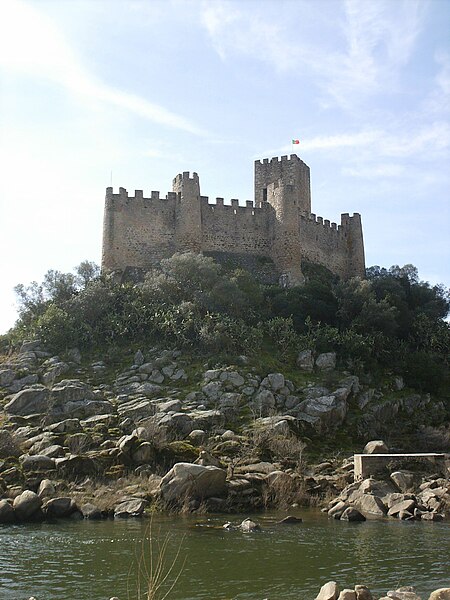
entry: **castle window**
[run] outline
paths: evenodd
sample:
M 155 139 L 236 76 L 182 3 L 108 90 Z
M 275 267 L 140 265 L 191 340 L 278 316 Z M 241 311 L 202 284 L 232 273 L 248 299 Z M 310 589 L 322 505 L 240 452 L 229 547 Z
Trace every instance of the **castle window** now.
M 236 215 L 237 214 L 237 210 L 235 208 L 234 210 L 234 214 Z
M 267 188 L 263 188 L 263 201 L 266 202 L 267 200 Z

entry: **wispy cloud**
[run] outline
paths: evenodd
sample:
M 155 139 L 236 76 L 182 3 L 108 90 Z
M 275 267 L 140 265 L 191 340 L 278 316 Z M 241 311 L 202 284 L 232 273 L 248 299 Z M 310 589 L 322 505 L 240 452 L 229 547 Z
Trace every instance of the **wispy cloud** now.
M 0 68 L 33 76 L 51 80 L 64 87 L 67 91 L 88 101 L 103 103 L 118 107 L 138 116 L 161 125 L 185 131 L 200 136 L 207 135 L 199 127 L 188 119 L 173 112 L 140 96 L 119 90 L 95 78 L 81 63 L 60 31 L 51 20 L 32 6 L 17 0 L 7 0 L 1 3 L 0 14 L 2 21 L 2 34 L 0 38 Z
M 360 160 L 365 160 L 370 163 L 370 167 L 360 166 L 355 169 L 348 168 L 343 171 L 347 175 L 362 176 L 379 168 L 379 175 L 384 174 L 389 177 L 398 176 L 404 174 L 404 168 L 398 165 L 388 168 L 386 164 L 374 165 L 371 163 L 385 159 L 404 159 L 424 157 L 433 158 L 446 155 L 450 149 L 450 123 L 437 121 L 428 126 L 423 126 L 415 131 L 405 129 L 396 133 L 382 129 L 371 129 L 348 133 L 343 133 L 327 136 L 318 136 L 301 140 L 300 145 L 296 147 L 301 153 L 333 152 L 337 150 L 347 150 Z M 292 153 L 293 145 L 286 145 L 281 147 L 263 151 L 257 156 L 266 156 Z M 353 151 L 358 151 L 357 156 Z
M 344 167 L 341 174 L 353 177 L 366 178 L 378 178 L 380 177 L 387 178 L 403 176 L 405 173 L 405 167 L 402 165 L 387 163 L 389 164 L 378 164 L 367 166 L 357 167 Z
M 312 25 L 322 22 L 324 3 L 288 5 L 294 16 L 289 23 L 282 10 L 278 19 L 262 10 L 258 11 L 258 5 L 221 0 L 203 3 L 201 20 L 209 35 L 213 46 L 223 60 L 241 54 L 251 56 L 269 64 L 278 71 L 294 71 L 312 74 L 317 86 L 323 90 L 325 97 L 348 109 L 357 99 L 379 91 L 393 88 L 398 70 L 408 62 L 421 29 L 421 21 L 425 4 L 417 0 L 399 1 L 394 4 L 387 1 L 348 0 L 343 4 L 331 4 L 336 13 L 337 26 L 330 30 L 334 40 L 332 52 L 327 45 L 327 40 L 321 39 L 321 44 L 311 41 L 310 33 L 306 27 L 299 32 L 292 24 L 302 24 L 301 14 L 295 13 L 296 8 L 313 12 L 307 15 Z

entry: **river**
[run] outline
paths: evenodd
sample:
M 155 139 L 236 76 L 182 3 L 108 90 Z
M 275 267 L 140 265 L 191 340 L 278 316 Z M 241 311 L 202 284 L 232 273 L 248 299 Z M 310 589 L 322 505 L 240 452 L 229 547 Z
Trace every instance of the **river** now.
M 227 519 L 237 524 L 243 519 L 242 515 L 205 517 L 156 515 L 151 522 L 153 539 L 164 540 L 169 533 L 165 564 L 169 565 L 179 548 L 179 557 L 172 574 L 179 577 L 169 597 L 173 600 L 244 600 L 283 599 L 312 600 L 325 581 L 336 580 L 344 588 L 358 583 L 368 585 L 372 591 L 380 595 L 401 585 L 414 585 L 424 598 L 434 589 L 450 585 L 450 523 L 403 522 L 394 520 L 347 523 L 331 520 L 317 510 L 310 509 L 293 513 L 303 518 L 303 523 L 296 525 L 277 525 L 276 521 L 284 517 L 286 513 L 265 513 L 254 517 L 262 526 L 262 532 L 249 534 L 223 530 L 221 526 Z M 136 557 L 141 554 L 142 541 L 149 526 L 149 520 L 108 521 L 73 521 L 0 527 L 0 600 L 27 600 L 32 594 L 39 600 L 106 600 L 115 595 L 121 600 L 136 600 Z

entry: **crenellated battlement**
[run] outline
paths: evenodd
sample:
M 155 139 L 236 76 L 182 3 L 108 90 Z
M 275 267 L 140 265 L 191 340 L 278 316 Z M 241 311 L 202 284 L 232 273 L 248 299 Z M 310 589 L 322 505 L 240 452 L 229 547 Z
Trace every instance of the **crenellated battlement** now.
M 163 196 L 156 190 L 145 196 L 143 190 L 135 190 L 133 197 L 121 186 L 116 193 L 113 187 L 106 188 L 102 267 L 106 271 L 123 272 L 129 267 L 143 270 L 153 267 L 161 258 L 168 257 L 178 251 L 189 251 L 210 253 L 218 259 L 232 256 L 246 264 L 245 257 L 260 257 L 268 260 L 290 286 L 302 282 L 301 263 L 303 258 L 323 265 L 342 277 L 364 276 L 364 251 L 360 214 L 343 213 L 339 225 L 311 212 L 310 181 L 309 168 L 296 154 L 255 161 L 255 199 L 241 202 L 235 198 L 225 201 L 223 197 L 211 198 L 201 195 L 199 177 L 196 172 L 180 172 L 173 180 L 172 191 Z
M 162 198 L 159 191 L 151 191 L 149 196 L 144 196 L 143 190 L 135 190 L 134 196 L 129 196 L 127 189 L 120 187 L 118 193 L 114 193 L 112 186 L 106 189 L 106 199 L 115 202 L 124 201 L 127 205 L 131 205 L 133 203 L 144 203 L 147 207 L 151 206 L 152 202 L 163 201 L 161 202 L 169 201 L 173 201 L 179 198 L 180 194 L 176 192 L 168 192 Z
M 192 176 L 191 176 L 190 172 L 184 172 L 176 175 L 173 181 L 174 185 L 179 184 L 183 182 L 194 182 L 199 183 L 199 177 L 197 173 L 193 171 Z
M 305 164 L 297 155 L 291 154 L 290 156 L 286 155 L 279 157 L 274 157 L 269 160 L 268 158 L 260 159 L 255 160 L 255 165 L 268 165 L 287 164 L 291 163 L 300 164 Z

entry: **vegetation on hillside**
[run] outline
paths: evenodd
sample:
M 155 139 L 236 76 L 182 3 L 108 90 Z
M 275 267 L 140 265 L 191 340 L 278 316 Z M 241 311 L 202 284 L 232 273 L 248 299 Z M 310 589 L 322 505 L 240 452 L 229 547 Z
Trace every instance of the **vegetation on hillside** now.
M 275 352 L 289 362 L 294 360 L 299 350 L 336 351 L 342 366 L 358 371 L 386 369 L 403 375 L 408 385 L 417 389 L 437 393 L 442 392 L 448 382 L 450 337 L 449 325 L 445 320 L 450 306 L 448 290 L 419 280 L 417 269 L 411 265 L 386 269 L 377 266 L 367 269 L 367 279 L 339 280 L 323 267 L 306 263 L 302 267 L 307 281 L 303 286 L 287 289 L 259 284 L 249 273 L 239 269 L 226 270 L 207 256 L 185 253 L 162 261 L 160 268 L 149 273 L 140 284 L 117 283 L 110 277 L 100 275 L 98 267 L 88 261 L 81 263 L 74 274 L 49 270 L 41 284 L 19 285 L 15 288 L 19 301 L 20 317 L 16 325 L 2 340 L 2 344 L 13 343 L 23 338 L 37 337 L 57 353 L 75 346 L 86 351 L 106 351 L 111 347 L 141 343 L 152 343 L 173 345 L 211 354 L 254 354 L 261 351 Z

